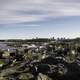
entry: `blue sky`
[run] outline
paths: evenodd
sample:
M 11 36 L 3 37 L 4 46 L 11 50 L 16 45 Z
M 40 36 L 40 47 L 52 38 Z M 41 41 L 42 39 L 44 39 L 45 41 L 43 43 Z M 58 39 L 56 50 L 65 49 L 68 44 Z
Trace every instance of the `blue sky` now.
M 55 38 L 59 37 L 63 37 L 70 38 L 80 37 L 80 0 L 0 0 L 0 39 L 18 39 L 35 38 L 37 37 L 41 38 L 45 37 L 45 38 L 49 37 L 49 38 L 54 36 Z

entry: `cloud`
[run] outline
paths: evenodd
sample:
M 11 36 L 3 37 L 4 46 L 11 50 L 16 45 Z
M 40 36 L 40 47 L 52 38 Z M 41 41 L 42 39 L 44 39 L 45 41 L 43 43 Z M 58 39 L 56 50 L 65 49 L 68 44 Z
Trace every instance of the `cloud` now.
M 15 23 L 26 22 L 30 22 L 45 21 L 49 21 L 47 20 L 51 18 L 55 19 L 60 17 L 73 16 L 80 16 L 80 0 L 0 0 L 0 24 L 6 24 Z

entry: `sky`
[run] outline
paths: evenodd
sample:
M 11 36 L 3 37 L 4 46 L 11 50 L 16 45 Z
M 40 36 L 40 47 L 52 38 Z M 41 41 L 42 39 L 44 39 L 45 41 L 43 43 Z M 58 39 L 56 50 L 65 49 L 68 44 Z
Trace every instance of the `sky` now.
M 0 0 L 0 39 L 29 39 L 38 37 L 39 38 L 48 38 L 55 37 L 55 38 L 59 37 L 62 38 L 60 37 L 71 38 L 80 37 L 80 0 Z

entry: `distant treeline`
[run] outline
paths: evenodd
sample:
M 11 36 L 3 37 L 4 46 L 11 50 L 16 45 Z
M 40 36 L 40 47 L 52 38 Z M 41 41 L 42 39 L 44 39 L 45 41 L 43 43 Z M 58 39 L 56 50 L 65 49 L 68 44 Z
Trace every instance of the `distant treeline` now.
M 18 39 L 14 39 L 4 40 L 0 40 L 0 42 L 47 42 L 51 41 L 51 39 L 45 38 L 39 38 L 35 39 L 24 39 L 26 40 Z
M 52 38 L 38 38 L 34 39 L 24 39 L 26 40 L 20 39 L 12 39 L 4 40 L 0 40 L 0 42 L 44 42 L 55 41 L 58 40 L 56 41 L 69 42 L 79 42 L 80 44 L 80 38 L 70 39 L 60 38 L 56 39 Z

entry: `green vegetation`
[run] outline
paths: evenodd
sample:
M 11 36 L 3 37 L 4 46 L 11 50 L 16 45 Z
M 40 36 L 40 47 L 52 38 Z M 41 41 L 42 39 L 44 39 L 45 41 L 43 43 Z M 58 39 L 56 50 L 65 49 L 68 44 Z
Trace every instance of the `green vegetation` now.
M 51 39 L 43 38 L 35 38 L 37 39 L 19 40 L 2 40 L 0 41 L 7 45 L 4 49 L 0 49 L 0 80 L 64 80 L 64 77 L 67 77 L 67 79 L 70 75 L 70 77 L 78 75 L 80 75 L 80 38 L 72 39 L 67 39 L 63 38 L 59 39 L 60 38 L 56 39 L 52 38 Z M 67 80 L 69 80 L 68 78 Z M 73 78 L 72 80 L 74 80 Z M 77 78 L 76 80 L 78 80 Z

